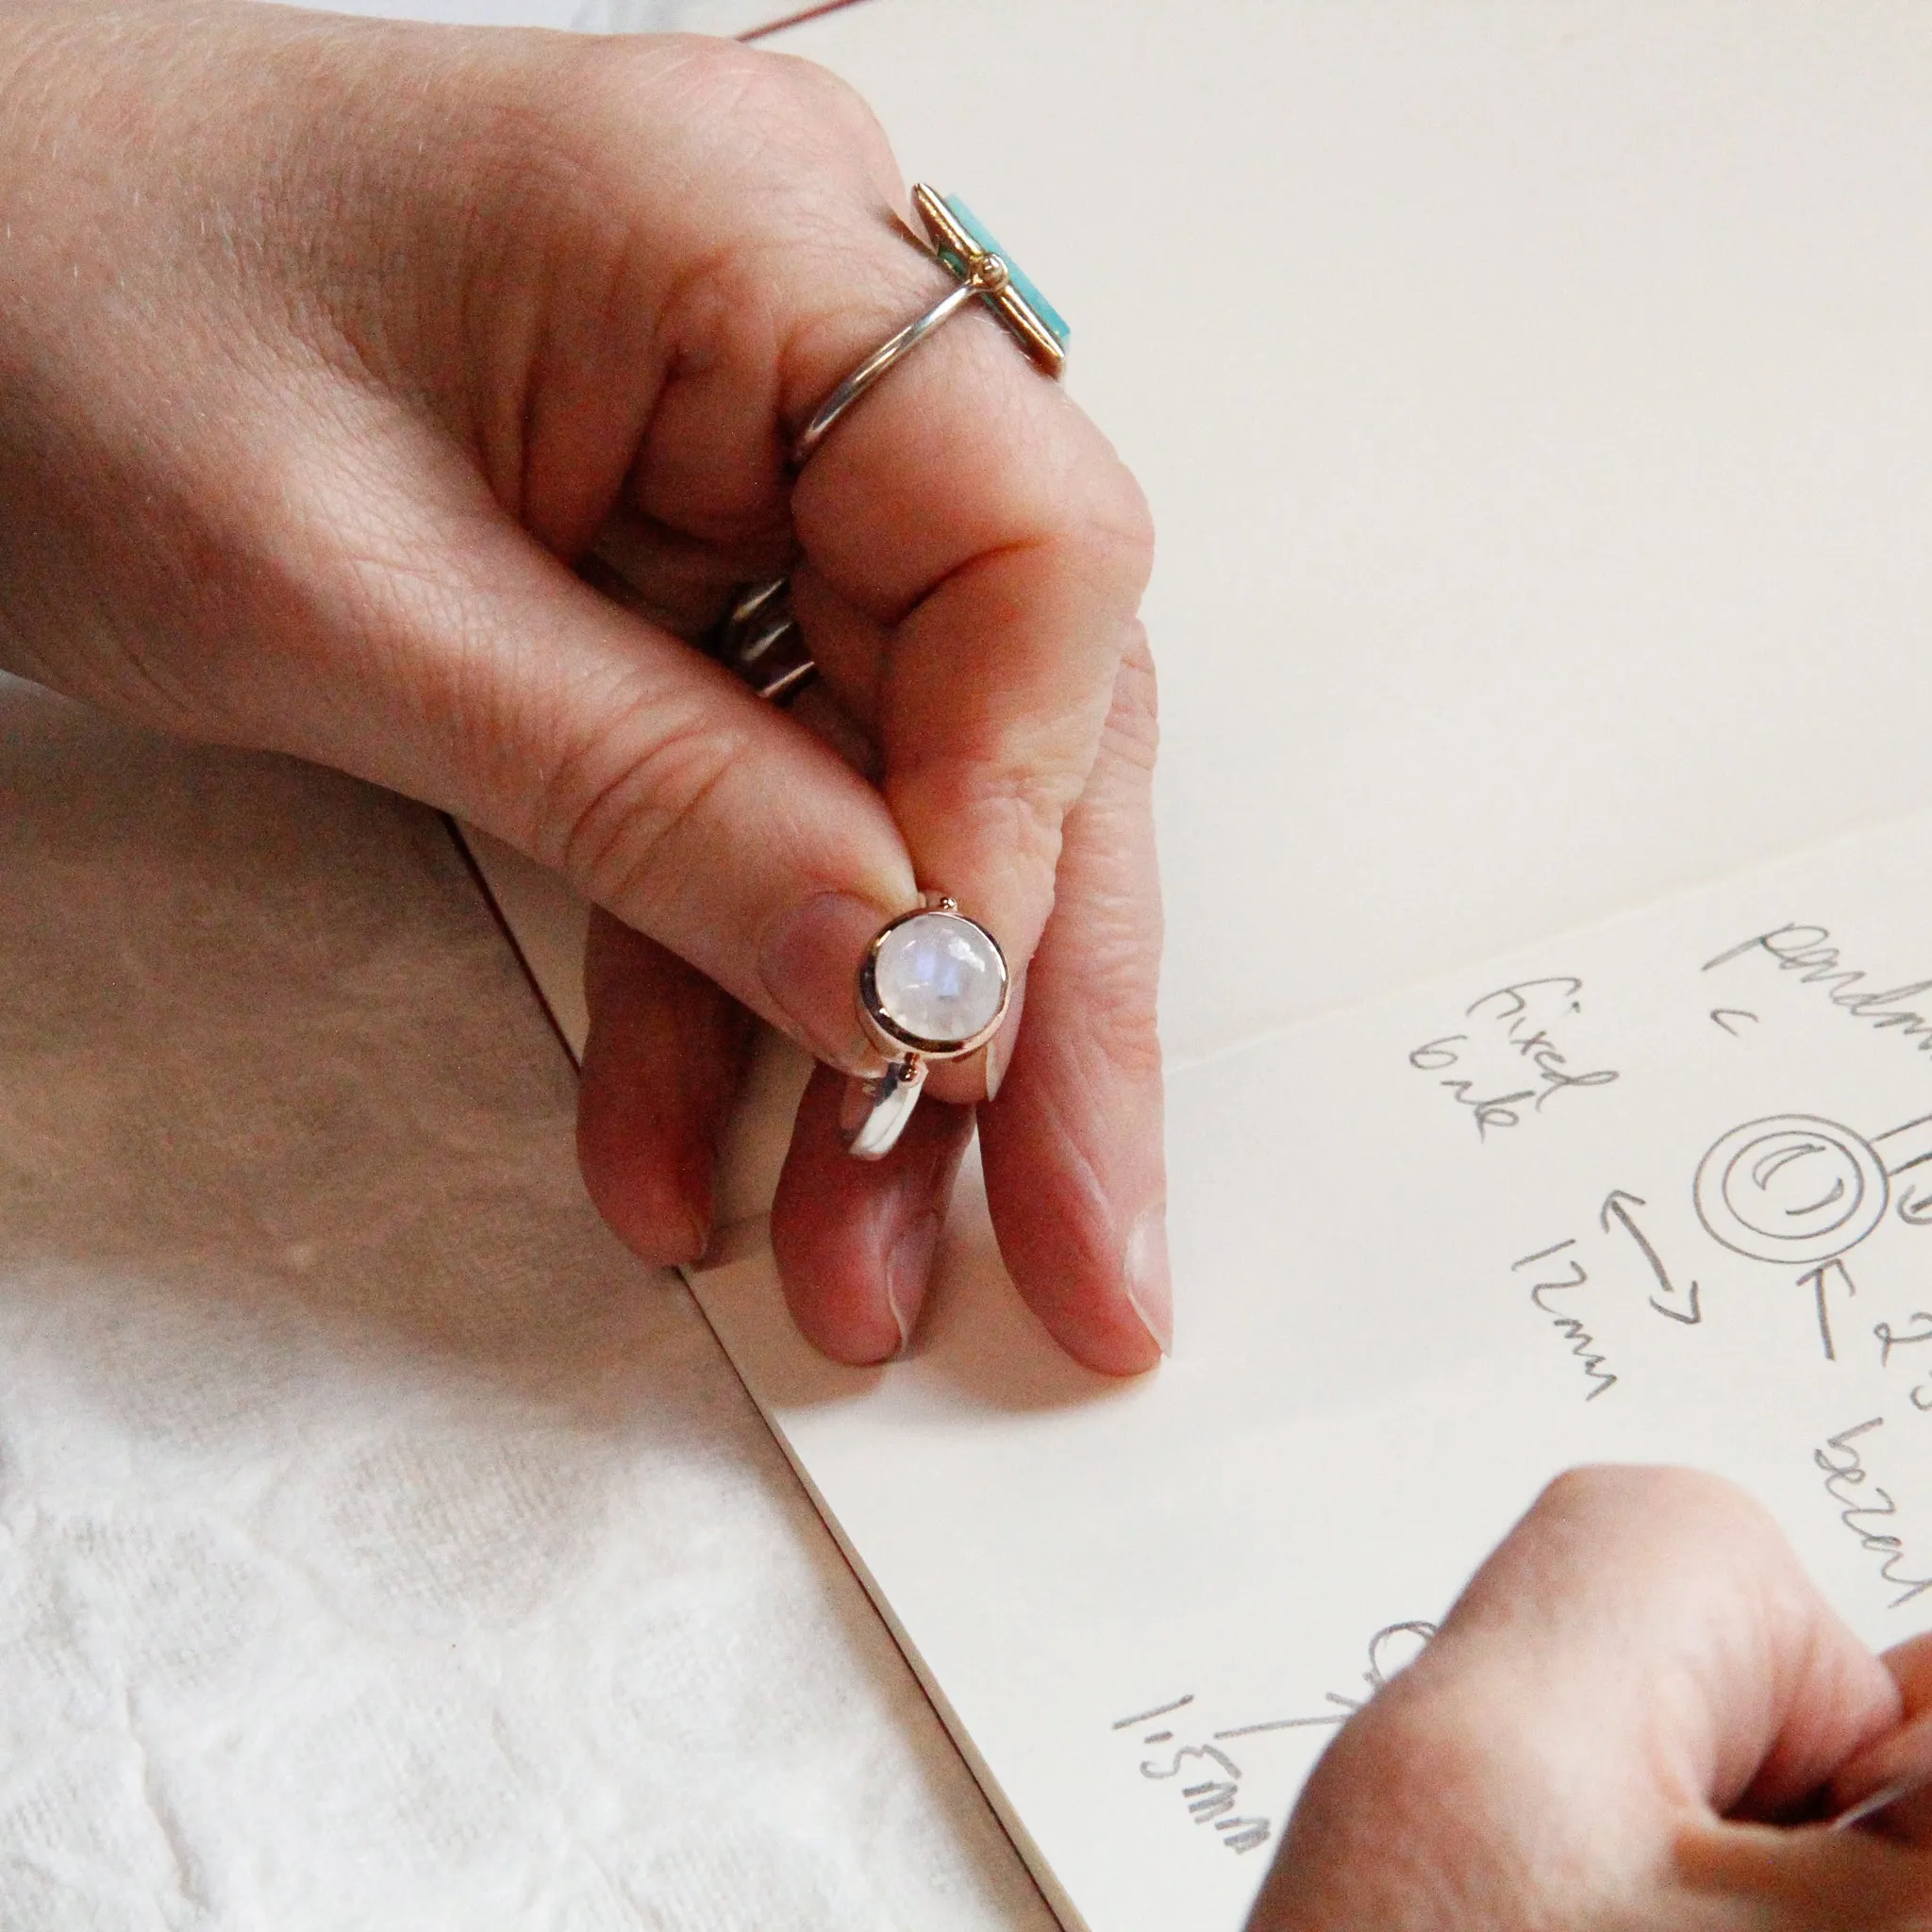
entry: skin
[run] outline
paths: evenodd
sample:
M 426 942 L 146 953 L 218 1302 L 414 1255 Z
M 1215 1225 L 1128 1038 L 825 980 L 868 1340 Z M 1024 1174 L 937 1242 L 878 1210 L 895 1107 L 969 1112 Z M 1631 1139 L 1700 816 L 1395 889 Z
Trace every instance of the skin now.
M 819 1055 L 773 1217 L 787 1297 L 805 1333 L 844 1360 L 893 1355 L 917 1321 L 940 1217 L 976 1105 L 993 1222 L 1019 1291 L 1077 1357 L 1113 1374 L 1149 1367 L 1169 1333 L 1155 992 L 1160 921 L 1149 817 L 1155 682 L 1134 612 L 1150 557 L 1144 505 L 1100 436 L 981 314 L 947 328 L 866 401 L 791 487 L 781 459 L 790 434 L 842 373 L 945 285 L 893 226 L 905 185 L 863 106 L 817 69 L 707 42 L 612 42 L 337 21 L 257 6 L 9 2 L 0 21 L 0 664 L 155 727 L 321 759 L 458 812 L 571 875 L 596 902 L 579 1141 L 588 1185 L 611 1224 L 648 1259 L 693 1257 L 709 1238 L 714 1145 L 757 1014 Z M 1932 1797 L 1888 1813 L 1888 1834 L 1832 1835 L 1779 1822 L 1932 1773 L 1932 1643 L 1873 1658 L 1822 1604 L 1760 1511 L 1719 1484 L 1665 1471 L 1566 1477 L 1489 1562 L 1423 1657 L 1342 1730 L 1307 1788 L 1252 1921 L 1256 1932 L 1877 1932 L 1932 1924 Z M 841 1079 L 872 1064 L 853 1024 L 852 977 L 864 943 L 924 887 L 943 887 L 994 931 L 1022 974 L 1024 1011 L 980 1061 L 943 1071 L 892 1158 L 861 1166 L 838 1142 Z M 787 567 L 824 684 L 796 717 L 763 708 L 689 647 L 735 585 Z
M 854 974 L 871 934 L 936 888 L 991 928 L 1024 982 L 1024 1010 L 981 1057 L 937 1072 L 907 1145 L 874 1168 L 842 1155 L 829 1070 L 802 1108 L 773 1230 L 788 1298 L 808 1336 L 841 1359 L 873 1362 L 901 1349 L 925 1292 L 934 1228 L 976 1104 L 994 1223 L 1016 1286 L 1062 1344 L 1097 1371 L 1132 1374 L 1157 1362 L 1170 1327 L 1155 991 L 1160 924 L 1147 793 L 1156 736 L 1153 669 L 1134 615 L 1152 553 L 1144 502 L 1101 435 L 980 310 L 946 326 L 838 426 L 793 488 L 782 460 L 791 434 L 841 376 L 950 282 L 905 236 L 906 183 L 874 121 L 848 89 L 810 65 L 711 41 L 587 38 L 341 20 L 251 5 L 10 0 L 0 22 L 0 665 L 155 727 L 317 758 L 455 811 L 568 874 L 596 903 L 579 1146 L 589 1190 L 619 1235 L 652 1262 L 697 1257 L 709 1239 L 714 1146 L 756 1014 L 844 1074 L 877 1069 L 855 1024 Z M 788 567 L 824 685 L 798 717 L 766 708 L 691 647 L 735 586 Z
M 1932 1797 L 1909 1801 L 1886 1814 L 1883 1830 L 1834 1834 L 1791 1820 L 1828 1815 L 1896 1778 L 1932 1779 L 1932 1639 L 1874 1658 L 1825 1605 L 1757 1505 L 1715 1478 L 1662 1469 L 1597 1469 L 1561 1477 L 1478 1574 L 1429 1648 L 1340 1732 L 1305 1790 L 1249 1926 L 1253 1932 L 1897 1932 L 1932 1926 Z

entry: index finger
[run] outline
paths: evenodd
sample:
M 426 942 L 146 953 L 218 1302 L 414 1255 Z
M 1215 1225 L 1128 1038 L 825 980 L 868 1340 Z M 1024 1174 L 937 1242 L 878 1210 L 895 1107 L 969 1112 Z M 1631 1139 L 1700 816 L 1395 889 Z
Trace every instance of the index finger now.
M 1145 501 L 1103 435 L 978 304 L 897 365 L 828 436 L 797 482 L 792 515 L 807 558 L 795 578 L 795 599 L 815 654 L 843 701 L 871 724 L 882 756 L 882 785 L 925 886 L 951 893 L 1022 964 L 1034 951 L 1052 908 L 1062 825 L 1091 769 L 1152 554 Z M 843 347 L 854 362 L 876 343 L 877 320 L 853 322 Z M 950 276 L 907 249 L 919 291 L 942 293 Z

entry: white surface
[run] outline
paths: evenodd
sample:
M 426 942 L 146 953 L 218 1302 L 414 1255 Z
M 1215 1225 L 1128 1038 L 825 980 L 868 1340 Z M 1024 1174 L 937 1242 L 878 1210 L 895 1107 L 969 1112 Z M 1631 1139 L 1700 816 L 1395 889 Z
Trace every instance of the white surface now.
M 477 827 L 462 824 L 459 831 L 497 908 L 515 936 L 516 944 L 571 1055 L 580 1062 L 589 1029 L 583 971 L 590 908 L 558 874 L 539 865 Z
M 868 93 L 910 173 L 965 193 L 1074 324 L 1069 380 L 1145 481 L 1160 535 L 1148 622 L 1162 673 L 1165 734 L 1158 799 L 1170 929 L 1164 1029 L 1172 1059 L 1199 1053 L 1926 801 L 1924 716 L 1932 701 L 1932 13 L 1909 0 L 874 0 L 774 42 L 829 63 Z M 1236 894 L 1275 944 L 1224 944 L 1225 908 Z
M 852 78 L 877 107 L 909 170 L 967 193 L 1074 322 L 1072 382 L 1148 484 L 1162 544 L 1148 616 L 1166 692 L 1161 831 L 1170 919 L 1165 1037 L 1180 1069 L 1302 1019 L 1924 802 L 1932 491 L 1932 251 L 1921 215 L 1932 193 L 1932 18 L 1912 6 L 1493 0 L 1115 7 L 1105 0 L 876 0 L 862 19 L 834 17 L 781 38 Z M 784 1328 L 760 1262 L 717 1279 L 715 1312 L 902 1627 L 1066 1887 L 1103 1929 L 1172 1924 L 1193 1905 L 1232 1924 L 1253 1869 L 1172 1819 L 1204 1890 L 1175 1879 L 1103 1715 L 1133 1698 L 1124 1647 L 1142 1644 L 1150 1678 L 1198 1658 L 1234 1703 L 1349 1687 L 1373 1619 L 1417 1611 L 1352 1598 L 1348 1631 L 1279 1584 L 1296 1546 L 1364 1532 L 1347 1483 L 1285 1484 L 1283 1464 L 1349 1470 L 1312 1421 L 1327 1391 L 1289 1376 L 1281 1429 L 1257 1441 L 1222 1413 L 1239 1374 L 1279 1370 L 1289 1342 L 1249 1353 L 1240 1274 L 1266 1263 L 1299 1283 L 1336 1257 L 1318 1209 L 1348 1174 L 1290 1186 L 1318 1120 L 1348 1154 L 1385 1116 L 1324 1059 L 1319 1079 L 1291 1045 L 1229 1063 L 1274 1074 L 1230 1186 L 1210 1197 L 1217 1068 L 1174 1086 L 1181 1357 L 1154 1388 L 1072 1401 L 1069 1377 L 1001 1296 L 979 1223 L 920 1364 L 860 1381 L 823 1369 Z M 1440 1511 L 1414 1571 L 1434 1610 L 1568 1441 L 1554 1430 L 1466 1511 Z M 1392 1324 L 1436 1336 L 1447 1274 L 1475 1261 L 1378 1247 L 1362 1273 Z M 1927 952 L 1907 863 L 1846 902 L 1908 964 Z M 1392 1403 L 1382 1424 L 1425 1466 L 1441 1436 L 1399 1400 L 1428 1369 L 1398 1354 L 1369 1378 Z M 1366 1220 L 1394 1241 L 1408 1197 L 1372 1161 Z M 1121 1453 L 1090 1487 L 1054 1461 L 1058 1435 Z M 1803 1540 L 1851 1603 L 1830 1521 Z M 1515 1307 L 1502 1362 L 1551 1341 Z M 1670 1429 L 1624 1439 L 1683 1454 L 1720 1446 Z M 1324 1338 L 1320 1308 L 1289 1292 L 1310 1345 Z M 1392 1490 L 1369 1519 L 1411 1520 Z M 1228 943 L 1231 906 L 1260 942 Z
M 1171 921 L 1166 1033 L 1176 1063 L 1923 800 L 1932 431 L 1932 257 L 1921 216 L 1932 187 L 1932 19 L 1901 0 L 1822 9 L 1807 0 L 1410 0 L 1365 8 L 1330 0 L 875 0 L 782 39 L 841 70 L 874 100 L 909 170 L 966 192 L 1074 322 L 1072 381 L 1146 479 L 1163 539 L 1149 620 L 1163 668 L 1168 729 L 1160 807 Z M 1059 1519 L 1027 1514 L 1066 1375 L 1000 1297 L 969 1219 L 980 1283 L 940 1312 L 934 1348 L 972 1327 L 947 1410 L 1000 1493 L 978 1506 L 1020 1535 L 1049 1535 Z M 838 1459 L 869 1441 L 873 1471 L 937 1430 L 911 1396 L 927 1365 L 855 1385 L 796 1350 L 753 1263 L 738 1314 L 769 1355 L 762 1393 Z M 928 1541 L 885 1583 L 913 1641 L 940 1652 L 959 1615 L 1007 1588 L 1010 1557 L 932 1507 L 930 1491 L 882 1531 L 855 1502 L 847 1535 L 882 1574 L 908 1523 Z M 1167 1829 L 1222 1872 L 1245 1869 L 1191 1825 L 1148 1824 L 1131 1767 L 1121 1809 L 1080 1825 L 1085 1794 L 1012 1777 L 1008 1795 L 1079 1864 Z M 1151 1504 L 1225 1537 L 1248 1460 L 1187 1446 L 1142 1474 Z M 1154 1390 L 1110 1392 L 1108 1417 L 1161 1401 L 1210 1358 L 1220 1310 L 1183 1206 L 1180 1363 Z M 1276 1607 L 1263 1689 L 1338 1690 L 1324 1633 Z M 1289 1524 L 1357 1520 L 1341 1487 L 1268 1496 Z M 1174 1555 L 1158 1540 L 1135 1544 L 1138 1606 L 1161 1600 Z M 1176 1174 L 1188 1182 L 1193 1081 L 1176 1080 Z M 1273 944 L 1226 945 L 1224 909 L 1236 899 Z M 1108 1626 L 1053 1602 L 1038 1627 L 1081 1637 Z M 1441 1588 L 1467 1560 L 1458 1524 L 1428 1573 Z M 1264 1513 L 1246 1541 L 1287 1551 L 1291 1535 Z M 1020 1650 L 974 1724 L 1027 1676 Z M 1246 1157 L 1274 1183 L 1275 1144 L 1259 1136 Z
M 774 1932 L 1044 1931 L 1050 1917 L 678 1281 L 640 1269 L 599 1227 L 575 1175 L 571 1070 L 439 820 L 420 808 L 302 765 L 144 740 L 0 677 L 0 1927 L 17 1932 Z
M 1932 1147 L 1932 916 L 1908 881 L 1932 849 L 1932 817 L 1860 840 L 1196 1064 L 1171 1083 L 1174 1252 L 1184 1313 L 1174 1362 L 1127 1388 L 1077 1369 L 1018 1310 L 974 1201 L 942 1250 L 938 1308 L 911 1360 L 880 1374 L 824 1363 L 788 1324 L 763 1241 L 693 1283 L 712 1324 L 898 1627 L 1068 1922 L 1093 1932 L 1237 1932 L 1299 1783 L 1363 1680 L 1377 1632 L 1439 1620 L 1482 1557 L 1559 1470 L 1591 1460 L 1692 1463 L 1745 1483 L 1771 1507 L 1834 1603 L 1874 1646 L 1932 1624 L 1932 1360 L 1924 1292 Z M 1752 1222 L 1760 1254 L 1747 1257 L 1713 1201 L 1701 1221 L 1692 1186 L 1707 1164 Z M 1705 1155 L 1754 1122 L 1743 1166 Z M 1774 1144 L 1769 1116 L 1815 1118 Z M 1749 941 L 1794 920 L 1776 955 Z M 1762 1166 L 1765 1195 L 1745 1200 L 1738 1184 Z

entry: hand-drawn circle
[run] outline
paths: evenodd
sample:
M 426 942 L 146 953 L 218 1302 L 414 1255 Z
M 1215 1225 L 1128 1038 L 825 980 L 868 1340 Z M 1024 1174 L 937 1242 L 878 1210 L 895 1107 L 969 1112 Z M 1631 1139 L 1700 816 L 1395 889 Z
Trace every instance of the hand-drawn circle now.
M 1439 1626 L 1430 1622 L 1411 1621 L 1389 1626 L 1376 1633 L 1370 1645 L 1367 1679 L 1373 1690 L 1380 1690 L 1391 1678 L 1409 1666 L 1439 1632 Z
M 1870 1235 L 1882 1220 L 1888 1205 L 1889 1180 L 1881 1158 L 1862 1137 L 1837 1124 L 1817 1117 L 1790 1114 L 1765 1118 L 1730 1130 L 1714 1144 L 1700 1162 L 1694 1191 L 1698 1214 L 1707 1231 L 1724 1245 L 1748 1257 L 1771 1262 L 1815 1265 L 1840 1257 Z

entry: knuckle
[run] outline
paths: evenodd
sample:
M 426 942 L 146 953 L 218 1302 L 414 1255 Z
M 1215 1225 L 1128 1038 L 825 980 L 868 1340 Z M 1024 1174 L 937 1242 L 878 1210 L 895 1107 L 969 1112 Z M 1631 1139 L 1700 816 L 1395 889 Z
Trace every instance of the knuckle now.
M 774 88 L 782 88 L 798 114 L 841 138 L 856 151 L 890 158 L 890 143 L 874 112 L 859 91 L 829 69 L 803 58 L 776 53 L 755 54 Z
M 701 834 L 717 808 L 718 794 L 746 753 L 737 733 L 708 716 L 696 701 L 671 705 L 641 702 L 589 741 L 575 746 L 558 760 L 544 791 L 543 823 L 562 828 L 550 841 L 561 868 L 591 899 L 633 918 L 679 891 L 702 861 L 707 841 Z
M 1136 1082 L 1157 1087 L 1161 1079 L 1162 1058 L 1158 1029 L 1159 909 L 1131 885 L 1113 885 L 1095 891 L 1090 879 L 1070 881 L 1077 891 L 1078 952 L 1070 957 L 1054 945 L 1045 961 L 1057 974 L 1077 975 L 1079 1024 L 1067 1035 L 1070 1046 L 1086 1046 L 1103 1063 Z M 1074 908 L 1064 894 L 1060 903 L 1072 917 Z
M 1613 1516 L 1638 1524 L 1674 1523 L 1725 1518 L 1740 1524 L 1755 1524 L 1763 1514 L 1758 1505 L 1745 1492 L 1723 1477 L 1698 1470 L 1672 1466 L 1599 1464 L 1579 1466 L 1557 1474 L 1543 1490 L 1530 1512 L 1532 1518 L 1546 1516 L 1562 1520 Z
M 1093 460 L 1077 465 L 1058 501 L 1068 539 L 1087 559 L 1089 570 L 1130 609 L 1137 604 L 1152 572 L 1156 538 L 1151 508 L 1138 478 L 1105 442 Z M 1096 429 L 1093 440 L 1102 441 Z
M 677 133 L 724 181 L 756 182 L 761 194 L 777 196 L 785 221 L 823 199 L 824 183 L 855 173 L 873 174 L 891 159 L 890 144 L 877 119 L 858 91 L 828 70 L 806 59 L 708 36 L 628 37 L 615 60 L 608 42 L 591 42 L 577 57 L 572 77 L 592 102 L 633 131 L 641 116 L 674 119 Z
M 978 850 L 1005 852 L 1015 865 L 1041 867 L 1050 875 L 1058 863 L 1065 815 L 1080 791 L 1080 774 L 1065 769 L 1057 761 L 1028 758 L 1011 749 L 980 755 L 958 751 L 906 772 L 905 788 L 918 787 L 924 811 L 961 830 Z
M 1163 1065 L 1156 1003 L 1158 974 L 1147 972 L 1137 958 L 1117 955 L 1110 972 L 1104 965 L 1097 977 L 1097 1013 L 1095 1024 L 1104 1038 L 1107 1061 L 1119 1075 L 1137 1085 L 1157 1085 L 1161 1081 Z
M 1113 701 L 1106 725 L 1106 752 L 1139 771 L 1151 774 L 1158 755 L 1159 736 L 1158 676 L 1154 659 L 1142 629 L 1137 623 L 1134 637 L 1123 658 L 1116 680 Z
M 1152 567 L 1157 539 L 1151 505 L 1140 481 L 1118 456 L 1111 454 L 1096 507 L 1101 529 L 1137 569 L 1139 584 L 1143 586 Z

